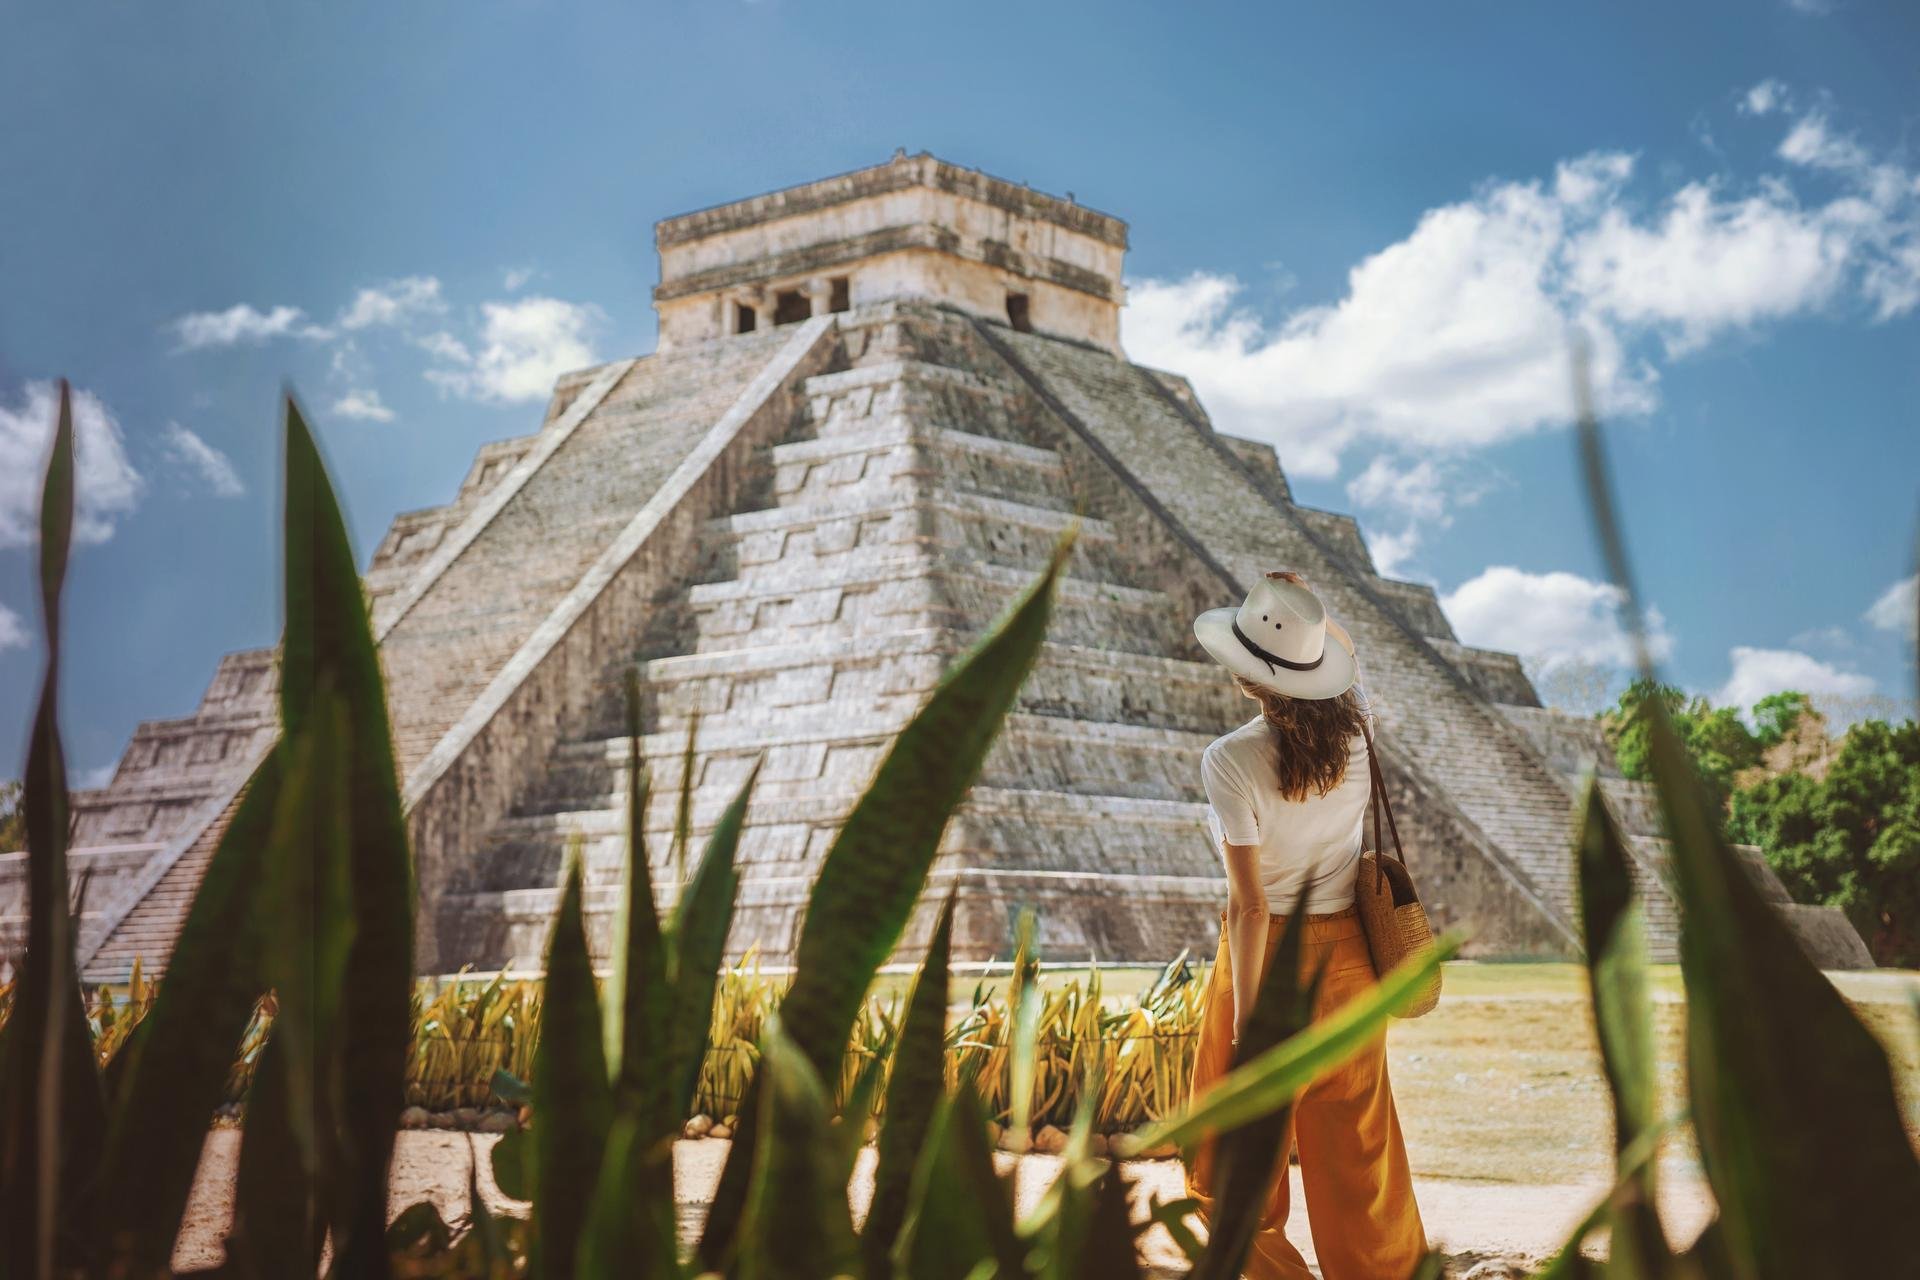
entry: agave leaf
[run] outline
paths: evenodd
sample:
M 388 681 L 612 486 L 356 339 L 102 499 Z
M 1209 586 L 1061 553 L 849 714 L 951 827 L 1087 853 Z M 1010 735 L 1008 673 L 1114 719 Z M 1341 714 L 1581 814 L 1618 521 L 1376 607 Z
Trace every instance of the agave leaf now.
M 916 1158 L 922 1148 L 936 1109 L 945 1092 L 945 1047 L 951 935 L 955 896 L 950 892 L 940 912 L 926 956 L 908 999 L 904 1022 L 893 1056 L 885 1103 L 885 1120 L 879 1135 L 873 1194 L 861 1241 L 868 1280 L 890 1280 L 891 1254 L 905 1218 Z
M 626 772 L 627 830 L 623 883 L 612 950 L 612 973 L 602 1006 L 607 1060 L 621 1108 L 636 1108 L 648 1140 L 672 1131 L 676 1117 L 670 1114 L 671 1083 L 668 1072 L 667 1028 L 672 1009 L 667 953 L 652 889 L 650 862 L 644 838 L 647 779 L 642 755 L 638 676 L 631 668 L 626 677 L 626 708 L 629 754 Z
M 1906 1137 L 1885 1051 L 1808 957 L 1725 845 L 1675 731 L 1656 705 L 1652 738 L 1652 765 L 1673 844 L 1674 879 L 1682 911 L 1681 960 L 1686 987 L 1690 1102 L 1704 1166 L 1717 1196 L 1728 1253 L 1758 1276 L 1893 1275 L 1911 1259 L 1909 1244 L 1893 1225 L 1920 1199 L 1920 1163 Z
M 774 1015 L 764 1038 L 760 1077 L 767 1081 L 758 1098 L 768 1139 L 758 1145 L 737 1273 L 744 1280 L 812 1280 L 849 1274 L 857 1267 L 857 1252 L 848 1205 L 846 1184 L 830 1122 L 831 1101 L 817 1072 L 785 1035 L 779 1016 Z
M 1655 1078 L 1656 1064 L 1651 1016 L 1646 989 L 1643 911 L 1634 896 L 1628 853 L 1606 807 L 1597 779 L 1589 781 L 1577 850 L 1581 913 L 1590 992 L 1603 1065 L 1614 1102 L 1617 1153 L 1623 1153 L 1658 1124 Z M 1624 1280 L 1662 1275 L 1670 1258 L 1658 1216 L 1654 1180 L 1657 1161 L 1647 1160 L 1622 1179 L 1609 1198 L 1612 1269 Z
M 1208 1249 L 1192 1273 L 1196 1280 L 1226 1280 L 1239 1275 L 1259 1225 L 1260 1207 L 1270 1195 L 1276 1176 L 1287 1176 L 1287 1142 L 1292 1106 L 1291 1096 L 1281 1107 L 1215 1139 L 1213 1185 L 1216 1206 Z M 1242 1067 L 1309 1027 L 1324 970 L 1303 984 L 1301 975 L 1304 929 L 1298 919 L 1302 899 L 1295 899 L 1260 984 L 1234 1059 Z
M 1015 1151 L 1024 1153 L 1030 1144 L 1032 1103 L 1035 1083 L 1041 998 L 1035 949 L 1036 918 L 1032 910 L 1023 908 L 1016 923 L 1016 943 L 1009 1001 L 1013 1022 L 1009 1061 L 1009 1128 Z
M 963 1280 L 981 1273 L 1015 1276 L 1026 1274 L 1025 1250 L 1015 1231 L 1011 1185 L 995 1174 L 978 1095 L 964 1087 L 944 1100 L 935 1114 L 914 1173 L 907 1215 L 893 1253 L 898 1274 L 918 1280 Z
M 28 940 L 13 998 L 0 1087 L 0 1273 L 18 1276 L 51 1275 L 59 1255 L 71 1252 L 60 1240 L 65 1216 L 75 1211 L 88 1181 L 96 1174 L 106 1130 L 105 1100 L 92 1049 L 74 953 L 75 932 L 70 902 L 67 860 L 68 796 L 58 721 L 60 606 L 70 541 L 74 496 L 74 441 L 69 387 L 62 379 L 60 403 L 42 491 L 40 522 L 40 582 L 47 663 L 24 774 L 29 910 Z
M 166 1266 L 182 1221 L 211 1113 L 223 1098 L 237 1046 L 263 988 L 258 923 L 271 821 L 280 797 L 284 751 L 277 745 L 247 784 L 240 803 L 214 851 L 188 913 L 152 1007 L 114 1061 L 112 1071 L 121 1077 L 98 1203 L 112 1206 L 110 1253 L 136 1267 Z
M 1061 539 L 1046 570 L 1018 598 L 1007 613 L 943 678 L 926 704 L 899 735 L 865 794 L 855 805 L 828 852 L 814 887 L 795 955 L 796 975 L 782 1006 L 783 1026 L 821 1077 L 836 1072 L 858 1007 L 879 967 L 894 948 L 920 894 L 950 814 L 969 789 L 1044 640 L 1054 587 L 1071 549 L 1071 536 Z M 700 1247 L 707 1266 L 727 1252 L 736 1232 L 757 1136 L 756 1108 L 748 1102 L 720 1181 Z
M 503 1194 L 518 1200 L 529 1200 L 533 1199 L 531 1166 L 532 1162 L 532 1140 L 527 1129 L 514 1128 L 503 1134 L 493 1146 L 490 1153 L 490 1163 L 495 1182 Z
M 1687 990 L 1687 1048 L 1690 1103 L 1703 1164 L 1720 1208 L 1718 1241 L 1738 1273 L 1761 1277 L 1893 1275 L 1911 1263 L 1911 1246 L 1897 1226 L 1920 1199 L 1920 1163 L 1906 1137 L 1885 1052 L 1806 955 L 1723 841 L 1718 812 L 1705 797 L 1688 755 L 1663 707 L 1655 699 L 1647 705 L 1651 767 L 1671 845 L 1672 880 L 1681 911 L 1681 966 Z M 1583 368 L 1575 364 L 1582 456 L 1597 537 L 1636 640 L 1643 674 L 1654 676 Z
M 306 1169 L 289 1112 L 285 1040 L 270 1034 L 255 1065 L 246 1100 L 246 1116 L 235 1182 L 235 1218 L 225 1246 L 232 1268 L 241 1276 L 311 1280 L 320 1259 L 325 1231 L 315 1181 Z
M 710 835 L 700 863 L 691 880 L 683 883 L 670 926 L 669 956 L 672 967 L 672 999 L 668 1034 L 670 1064 L 668 1074 L 674 1085 L 668 1114 L 675 1122 L 689 1112 L 711 1032 L 714 998 L 734 911 L 739 882 L 736 855 L 747 806 L 760 767 L 757 761 Z
M 687 879 L 686 863 L 691 839 L 691 818 L 693 782 L 699 715 L 696 711 L 688 716 L 686 743 L 683 752 L 670 855 L 670 863 L 674 867 L 676 887 L 684 887 Z
M 1062 1274 L 1077 1280 L 1136 1280 L 1141 1274 L 1130 1217 L 1129 1200 L 1126 1182 L 1117 1165 L 1104 1170 L 1094 1187 L 1092 1209 L 1084 1239 L 1084 1247 L 1071 1256 L 1062 1259 Z
M 575 1274 L 578 1280 L 622 1280 L 635 1275 L 665 1279 L 679 1274 L 672 1177 L 672 1136 L 654 1136 L 636 1108 L 622 1106 L 608 1135 L 600 1175 L 583 1231 Z
M 1199 1212 L 1200 1202 L 1196 1199 L 1185 1197 L 1165 1202 L 1160 1201 L 1156 1193 L 1150 1197 L 1148 1218 L 1134 1228 L 1136 1235 L 1142 1234 L 1156 1224 L 1163 1226 L 1190 1263 L 1198 1262 L 1206 1248 L 1193 1233 L 1186 1220 Z
M 865 1131 L 867 1123 L 873 1116 L 874 1101 L 879 1097 L 886 1073 L 885 1064 L 878 1055 L 864 1056 L 857 1069 L 839 1116 L 835 1119 L 833 1131 L 839 1183 L 843 1186 L 850 1182 L 856 1167 L 860 1150 L 865 1144 Z
M 582 870 L 578 857 L 569 861 L 566 882 L 548 950 L 545 998 L 532 1083 L 534 1092 L 533 1156 L 532 1275 L 545 1280 L 565 1280 L 573 1275 L 580 1234 L 590 1211 L 613 1111 L 598 1004 L 582 913 Z
M 384 1239 L 388 1208 L 388 1173 L 404 1088 L 411 1019 L 415 905 L 413 870 L 381 671 L 351 542 L 322 458 L 295 400 L 285 399 L 285 609 L 281 677 L 282 727 L 289 736 L 300 733 L 322 689 L 332 689 L 344 705 L 346 762 L 344 825 L 354 927 L 340 998 L 339 1139 L 327 1197 L 335 1242 L 334 1268 L 342 1274 L 379 1277 L 388 1271 Z
M 1394 969 L 1374 988 L 1350 1000 L 1303 1031 L 1234 1069 L 1200 1100 L 1139 1131 L 1137 1140 L 1143 1149 L 1167 1142 L 1186 1146 L 1206 1133 L 1223 1134 L 1286 1106 L 1310 1082 L 1348 1060 L 1416 997 L 1421 983 L 1430 981 L 1435 968 L 1458 950 L 1460 937 L 1449 933 L 1436 940 L 1434 948 Z

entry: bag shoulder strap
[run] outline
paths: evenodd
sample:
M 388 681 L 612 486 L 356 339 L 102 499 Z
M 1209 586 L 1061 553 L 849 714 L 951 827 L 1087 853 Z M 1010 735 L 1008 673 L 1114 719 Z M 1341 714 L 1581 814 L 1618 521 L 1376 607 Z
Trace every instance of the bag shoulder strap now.
M 1370 776 L 1370 803 L 1372 811 L 1373 837 L 1373 848 L 1376 854 L 1384 857 L 1385 849 L 1381 841 L 1381 815 L 1384 810 L 1388 832 L 1391 837 L 1394 856 L 1405 866 L 1405 858 L 1378 757 L 1378 753 L 1366 718 L 1362 719 L 1362 733 L 1367 745 Z

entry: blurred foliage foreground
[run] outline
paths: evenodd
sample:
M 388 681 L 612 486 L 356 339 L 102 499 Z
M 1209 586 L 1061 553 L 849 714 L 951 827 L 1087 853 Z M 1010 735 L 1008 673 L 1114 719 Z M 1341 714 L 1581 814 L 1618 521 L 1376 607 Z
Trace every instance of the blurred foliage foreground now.
M 532 1203 L 526 1221 L 493 1217 L 471 1184 L 467 1214 L 451 1225 L 427 1202 L 388 1218 L 388 1173 L 415 1037 L 412 870 L 380 674 L 351 548 L 318 451 L 293 401 L 286 402 L 281 738 L 250 783 L 206 871 L 151 1007 L 102 1066 L 78 978 L 66 859 L 67 791 L 57 718 L 60 606 L 73 513 L 73 431 L 65 385 L 41 502 L 40 578 L 48 664 L 23 780 L 31 914 L 10 1015 L 0 1033 L 0 1277 L 167 1275 L 210 1117 L 230 1088 L 236 1052 L 270 992 L 273 1019 L 251 1060 L 226 1276 L 796 1277 L 1113 1278 L 1139 1274 L 1124 1170 L 1092 1153 L 1097 1107 L 1076 1107 L 1057 1180 L 1022 1216 L 990 1153 L 988 1110 L 1004 1109 L 1015 1135 L 1027 1133 L 1040 1095 L 1042 996 L 1028 962 L 1013 975 L 998 1040 L 955 1066 L 947 1006 L 952 901 L 944 905 L 885 1059 L 847 1057 L 872 984 L 921 897 L 946 819 L 965 793 L 1039 651 L 1070 542 L 948 674 L 897 739 L 826 855 L 810 897 L 791 984 L 759 1030 L 735 1133 L 700 1239 L 688 1257 L 678 1243 L 671 1150 L 706 1068 L 738 878 L 734 857 L 752 777 L 722 816 L 668 917 L 656 914 L 647 853 L 632 830 L 609 978 L 596 982 L 585 943 L 579 859 L 572 860 L 550 938 L 528 1084 L 503 1070 L 493 1088 L 532 1113 L 492 1149 L 501 1190 Z M 1673 1256 L 1655 1212 L 1656 1151 L 1675 1119 L 1659 1115 L 1640 917 L 1621 841 L 1597 795 L 1589 794 L 1576 844 L 1594 1020 L 1614 1103 L 1619 1182 L 1552 1268 L 1567 1275 L 1857 1278 L 1911 1274 L 1920 1167 L 1901 1127 L 1886 1055 L 1746 881 L 1670 725 L 1650 714 L 1653 767 L 1674 844 L 1674 887 L 1682 908 L 1690 1115 L 1719 1215 L 1683 1256 Z M 1317 977 L 1299 978 L 1299 931 L 1287 930 L 1251 1013 L 1234 1069 L 1196 1103 L 1173 1098 L 1142 1144 L 1217 1142 L 1214 1216 L 1204 1244 L 1187 1226 L 1191 1202 L 1151 1205 L 1207 1280 L 1238 1275 L 1273 1178 L 1286 1175 L 1277 1139 L 1297 1091 L 1383 1032 L 1455 945 L 1446 939 L 1322 1021 L 1309 1023 Z M 836 1122 L 835 1097 L 847 1115 L 879 1114 L 873 1201 L 856 1230 L 846 1189 L 865 1125 Z M 1122 1074 L 1103 1052 L 1069 1062 L 1091 1097 Z M 1590 1262 L 1577 1246 L 1600 1228 L 1610 1233 L 1610 1261 Z M 643 812 L 644 775 L 630 768 L 628 813 Z

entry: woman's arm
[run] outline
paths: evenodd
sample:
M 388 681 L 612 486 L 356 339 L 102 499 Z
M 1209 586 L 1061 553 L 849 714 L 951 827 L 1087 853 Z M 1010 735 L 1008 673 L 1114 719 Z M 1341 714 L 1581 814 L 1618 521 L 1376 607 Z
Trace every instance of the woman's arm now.
M 1226 918 L 1227 949 L 1234 1006 L 1233 1037 L 1237 1043 L 1252 1011 L 1264 964 L 1269 913 L 1266 895 L 1260 880 L 1256 846 L 1224 843 L 1224 859 L 1229 885 L 1229 899 Z

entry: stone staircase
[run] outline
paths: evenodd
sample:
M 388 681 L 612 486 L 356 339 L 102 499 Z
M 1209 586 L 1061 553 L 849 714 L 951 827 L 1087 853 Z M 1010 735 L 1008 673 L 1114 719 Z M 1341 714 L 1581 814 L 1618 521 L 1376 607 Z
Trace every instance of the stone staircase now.
M 644 826 L 662 874 L 689 718 L 699 714 L 693 818 L 701 839 L 757 759 L 763 761 L 739 854 L 747 882 L 731 950 L 787 951 L 813 870 L 889 744 L 961 648 L 985 628 L 1042 566 L 1065 528 L 1078 534 L 1047 648 L 967 804 L 948 830 L 936 878 L 963 881 L 962 950 L 980 960 L 1004 950 L 1018 903 L 1039 903 L 1044 947 L 1065 957 L 1165 955 L 1210 943 L 1224 889 L 1205 836 L 1195 760 L 1207 741 L 1245 716 L 1244 705 L 1190 643 L 1187 615 L 1075 484 L 1025 389 L 1003 371 L 925 358 L 897 319 L 885 314 L 846 333 L 853 367 L 808 379 L 806 419 L 755 463 L 765 474 L 746 486 L 751 506 L 708 524 L 705 561 L 636 640 L 648 730 L 641 744 L 655 788 Z M 468 919 L 460 945 L 483 960 L 524 966 L 537 962 L 569 840 L 584 842 L 596 930 L 616 897 L 624 844 L 626 739 L 619 732 L 616 662 L 597 723 L 553 752 L 545 777 L 496 828 L 456 889 Z

